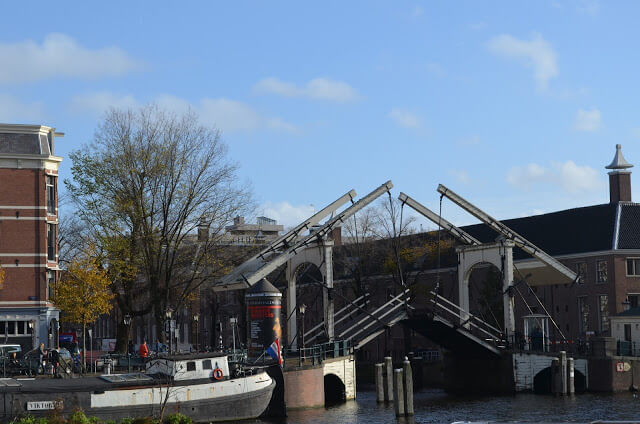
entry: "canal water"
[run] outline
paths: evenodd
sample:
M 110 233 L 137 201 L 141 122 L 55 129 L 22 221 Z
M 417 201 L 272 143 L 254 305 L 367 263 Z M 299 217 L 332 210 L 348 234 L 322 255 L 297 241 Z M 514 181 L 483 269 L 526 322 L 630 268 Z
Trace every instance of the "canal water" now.
M 640 397 L 628 392 L 616 394 L 582 394 L 571 397 L 558 397 L 530 394 L 520 394 L 511 396 L 463 397 L 450 395 L 441 390 L 433 390 L 417 391 L 414 396 L 415 418 L 396 420 L 393 405 L 377 404 L 374 391 L 358 391 L 357 400 L 330 407 L 295 411 L 290 411 L 288 417 L 281 423 L 292 424 L 318 424 L 329 423 L 333 424 L 370 423 L 446 423 L 461 422 L 522 423 L 552 423 L 569 422 L 586 423 L 599 420 L 634 421 L 640 423 Z

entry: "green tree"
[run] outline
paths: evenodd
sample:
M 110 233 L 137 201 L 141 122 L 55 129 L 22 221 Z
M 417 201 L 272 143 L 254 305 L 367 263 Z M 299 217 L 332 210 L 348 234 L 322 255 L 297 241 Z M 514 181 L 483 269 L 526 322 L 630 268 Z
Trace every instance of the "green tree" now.
M 249 191 L 238 183 L 236 164 L 226 159 L 226 145 L 222 142 L 218 131 L 200 125 L 195 115 L 189 112 L 182 115 L 173 114 L 152 105 L 135 110 L 110 110 L 96 130 L 92 144 L 71 154 L 73 181 L 65 181 L 80 217 L 92 231 L 91 239 L 96 240 L 107 261 L 117 304 L 121 311 L 134 317 L 153 313 L 157 329 L 163 328 L 166 309 L 178 309 L 190 301 L 203 284 L 214 280 L 224 267 L 218 238 L 224 233 L 224 227 L 250 204 Z M 195 239 L 196 231 L 206 236 Z M 165 339 L 161 331 L 158 337 Z
M 110 290 L 111 282 L 105 269 L 100 264 L 100 260 L 96 257 L 94 248 L 90 248 L 70 262 L 63 273 L 60 281 L 56 286 L 54 296 L 54 304 L 62 310 L 62 321 L 81 324 L 83 329 L 83 356 L 86 365 L 86 325 L 97 320 L 100 315 L 108 313 L 112 308 L 111 302 L 113 295 Z

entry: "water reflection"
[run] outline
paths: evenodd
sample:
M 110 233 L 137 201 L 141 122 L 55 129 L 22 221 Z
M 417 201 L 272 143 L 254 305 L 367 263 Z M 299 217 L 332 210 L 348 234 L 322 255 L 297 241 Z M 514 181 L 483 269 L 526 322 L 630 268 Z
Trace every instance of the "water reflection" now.
M 640 422 L 640 400 L 630 393 L 610 394 L 583 394 L 572 397 L 558 397 L 528 394 L 520 394 L 513 396 L 485 397 L 462 397 L 449 395 L 440 390 L 427 390 L 415 393 L 415 417 L 396 419 L 393 405 L 377 404 L 374 392 L 358 392 L 358 400 L 325 408 L 290 411 L 288 417 L 281 423 L 292 424 L 314 424 L 335 423 L 339 424 L 362 423 L 396 423 L 400 424 L 471 422 L 530 423 L 537 422 L 553 423 L 566 422 L 588 422 L 598 420 L 622 420 Z

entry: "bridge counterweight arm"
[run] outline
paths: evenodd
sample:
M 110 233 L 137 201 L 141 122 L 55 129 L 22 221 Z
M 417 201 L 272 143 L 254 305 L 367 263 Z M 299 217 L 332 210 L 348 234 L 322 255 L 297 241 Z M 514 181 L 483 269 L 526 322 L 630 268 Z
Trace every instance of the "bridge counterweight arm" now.
M 578 281 L 579 277 L 577 274 L 554 258 L 532 243 L 496 219 L 492 217 L 440 183 L 437 189 L 438 192 L 496 231 L 514 242 L 516 246 L 567 277 L 574 281 Z
M 447 231 L 459 240 L 466 244 L 473 245 L 477 245 L 481 244 L 479 241 L 469 234 L 449 222 L 412 198 L 404 193 L 401 192 L 398 198 L 401 202 L 407 205 L 434 223 Z
M 392 181 L 388 181 L 350 206 L 346 209 L 328 221 L 315 231 L 298 241 L 294 243 L 278 255 L 270 259 L 249 275 L 242 275 L 244 282 L 222 280 L 213 290 L 226 290 L 236 288 L 245 288 L 250 287 L 285 263 L 296 254 L 298 250 L 308 245 L 315 239 L 321 239 L 331 231 L 337 223 L 342 222 L 376 199 L 382 194 L 391 190 L 393 186 Z M 231 275 L 235 275 L 234 271 Z

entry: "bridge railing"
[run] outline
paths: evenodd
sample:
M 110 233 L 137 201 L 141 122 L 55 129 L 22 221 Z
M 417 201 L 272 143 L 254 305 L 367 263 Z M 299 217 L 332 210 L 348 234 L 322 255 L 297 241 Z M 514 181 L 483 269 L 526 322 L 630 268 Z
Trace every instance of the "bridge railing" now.
M 347 340 L 339 340 L 337 341 L 329 342 L 320 344 L 316 344 L 312 346 L 299 348 L 295 350 L 291 349 L 288 349 L 284 352 L 286 360 L 290 361 L 294 361 L 298 360 L 300 366 L 307 365 L 317 365 L 328 359 L 344 356 L 352 355 L 354 351 L 351 343 Z
M 433 297 L 429 300 L 434 307 L 434 314 L 444 314 L 453 322 L 465 328 L 475 335 L 490 343 L 503 346 L 509 342 L 504 339 L 504 335 L 501 329 L 495 327 L 469 312 L 465 311 L 456 304 L 432 291 L 430 292 Z
M 617 343 L 617 355 L 622 356 L 629 356 L 640 357 L 640 344 L 636 342 L 628 341 L 620 341 L 620 339 Z

